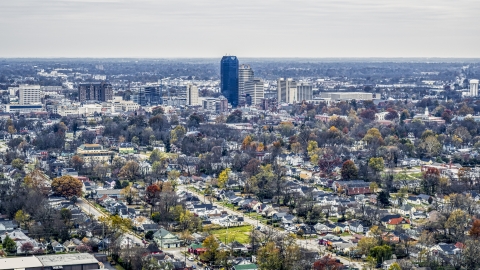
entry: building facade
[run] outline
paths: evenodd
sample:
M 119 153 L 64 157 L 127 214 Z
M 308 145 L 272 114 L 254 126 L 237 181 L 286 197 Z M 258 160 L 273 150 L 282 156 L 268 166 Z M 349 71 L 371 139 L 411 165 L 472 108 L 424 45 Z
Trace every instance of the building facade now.
M 297 84 L 297 94 L 296 101 L 301 102 L 301 101 L 312 100 L 313 98 L 313 86 L 309 84 L 305 83 L 302 82 L 302 83 Z
M 93 164 L 106 162 L 109 163 L 111 159 L 113 154 L 109 151 L 104 149 L 102 145 L 96 144 L 81 144 L 77 149 L 77 155 L 78 155 L 82 158 L 84 162 L 88 164 L 91 163 Z
M 290 78 L 286 79 L 282 78 L 279 78 L 277 84 L 277 99 L 278 103 L 293 103 L 295 99 L 297 91 L 296 85 L 297 85 L 296 81 Z
M 20 85 L 19 88 L 19 104 L 22 105 L 26 105 L 37 104 L 41 103 L 40 94 L 40 85 Z
M 220 89 L 222 94 L 228 101 L 233 107 L 237 107 L 239 103 L 239 64 L 238 60 L 236 56 L 224 56 L 221 60 L 221 68 Z
M 374 98 L 373 97 L 372 93 L 360 92 L 322 92 L 321 94 L 321 98 L 325 99 L 338 100 L 371 100 Z
M 254 73 L 252 69 L 249 65 L 242 64 L 239 68 L 239 82 L 238 86 L 239 92 L 239 105 L 241 106 L 245 105 L 246 101 L 245 83 L 254 79 Z
M 88 83 L 80 84 L 78 88 L 79 94 L 79 100 L 80 102 L 84 102 L 88 100 L 99 101 L 107 101 L 112 100 L 113 96 L 113 92 L 112 85 L 108 83 L 102 82 L 96 82 L 94 83 Z
M 190 84 L 186 86 L 186 105 L 194 106 L 199 105 L 198 96 L 198 87 L 194 85 Z
M 245 82 L 244 86 L 245 90 L 245 95 L 251 98 L 247 98 L 250 102 L 251 103 L 246 105 L 250 105 L 254 105 L 252 106 L 260 105 L 264 96 L 264 82 L 260 79 L 256 78 L 249 81 Z
M 477 79 L 471 79 L 470 82 L 470 95 L 474 97 L 478 96 L 479 80 Z

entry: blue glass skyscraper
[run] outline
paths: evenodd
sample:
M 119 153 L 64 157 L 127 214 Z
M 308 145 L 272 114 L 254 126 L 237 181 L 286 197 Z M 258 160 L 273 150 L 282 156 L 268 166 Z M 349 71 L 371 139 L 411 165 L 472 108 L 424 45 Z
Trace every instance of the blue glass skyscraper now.
M 222 95 L 226 97 L 229 103 L 234 107 L 238 107 L 239 95 L 239 84 L 238 86 L 239 78 L 239 62 L 236 56 L 224 56 L 221 60 L 221 76 L 220 83 L 221 91 Z

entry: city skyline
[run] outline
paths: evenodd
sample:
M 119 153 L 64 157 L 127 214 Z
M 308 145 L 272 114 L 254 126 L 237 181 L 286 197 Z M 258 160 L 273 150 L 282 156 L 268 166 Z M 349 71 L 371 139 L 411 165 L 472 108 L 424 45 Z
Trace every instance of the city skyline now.
M 199 58 L 209 58 L 229 54 L 245 57 L 293 57 L 306 58 L 345 57 L 349 58 L 380 57 L 384 58 L 407 57 L 480 58 L 480 52 L 476 48 L 480 26 L 477 22 L 476 10 L 480 10 L 480 2 L 471 0 L 451 1 L 416 1 L 410 0 L 399 2 L 371 0 L 359 3 L 352 1 L 296 1 L 292 3 L 284 1 L 264 1 L 260 3 L 248 0 L 232 4 L 224 1 L 210 0 L 199 2 L 177 1 L 77 0 L 50 0 L 44 1 L 21 0 L 0 2 L 0 30 L 3 34 L 0 57 L 82 57 Z M 292 42 L 277 42 L 286 36 L 290 36 Z M 144 39 L 149 42 L 137 42 Z

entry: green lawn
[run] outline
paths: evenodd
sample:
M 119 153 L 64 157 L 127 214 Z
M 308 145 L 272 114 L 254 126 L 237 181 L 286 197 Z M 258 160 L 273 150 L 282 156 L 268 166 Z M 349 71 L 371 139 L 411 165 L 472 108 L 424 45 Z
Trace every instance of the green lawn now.
M 224 229 L 220 229 L 212 230 L 211 233 L 213 235 L 223 242 L 229 243 L 235 240 L 243 244 L 249 243 L 250 241 L 250 233 L 253 227 L 249 226 L 241 226 L 239 227 L 234 227 L 228 228 L 228 233 L 226 228 Z

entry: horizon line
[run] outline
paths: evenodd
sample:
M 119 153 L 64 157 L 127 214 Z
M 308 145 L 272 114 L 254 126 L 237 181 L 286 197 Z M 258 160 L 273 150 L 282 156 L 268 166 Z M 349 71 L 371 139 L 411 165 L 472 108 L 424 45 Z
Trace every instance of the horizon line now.
M 454 57 L 432 56 L 393 56 L 389 57 L 381 56 L 343 56 L 313 57 L 291 56 L 283 56 L 279 57 L 275 56 L 264 57 L 250 56 L 241 56 L 241 58 L 245 58 L 268 59 L 479 59 L 480 61 L 480 56 L 464 57 Z M 221 56 L 191 56 L 193 57 L 185 56 L 172 57 L 150 56 L 147 57 L 143 56 L 114 56 L 110 57 L 88 56 L 29 56 L 25 57 L 13 56 L 0 56 L 0 59 L 216 59 L 220 59 L 223 55 Z M 238 55 L 226 55 L 229 56 L 234 56 L 239 57 Z

